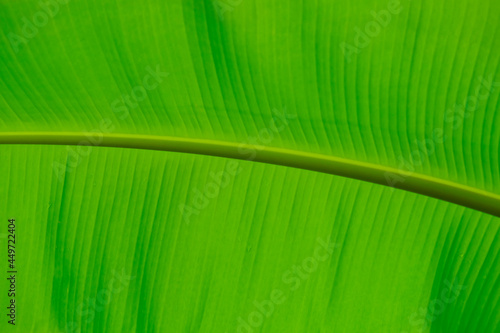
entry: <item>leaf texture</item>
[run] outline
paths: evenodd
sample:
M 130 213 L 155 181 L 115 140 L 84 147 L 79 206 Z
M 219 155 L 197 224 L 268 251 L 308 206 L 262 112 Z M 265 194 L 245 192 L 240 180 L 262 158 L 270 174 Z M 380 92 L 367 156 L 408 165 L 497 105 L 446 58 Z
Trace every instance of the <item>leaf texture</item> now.
M 201 212 L 190 216 L 187 223 L 178 206 L 191 202 L 194 194 L 213 182 L 211 175 L 228 169 L 228 160 L 194 155 L 100 148 L 60 182 L 51 171 L 51 161 L 68 161 L 68 152 L 64 147 L 6 146 L 4 156 L 13 163 L 2 163 L 2 173 L 10 176 L 2 181 L 2 211 L 16 210 L 20 236 L 19 270 L 23 270 L 19 283 L 20 331 L 47 332 L 71 331 L 71 324 L 75 322 L 82 331 L 112 332 L 133 331 L 175 332 L 188 331 L 213 332 L 237 331 L 239 317 L 247 321 L 257 304 L 269 300 L 273 290 L 282 290 L 284 299 L 255 331 L 415 331 L 423 328 L 421 309 L 428 309 L 430 301 L 438 300 L 446 306 L 429 324 L 434 332 L 474 331 L 493 332 L 498 324 L 498 247 L 499 219 L 438 200 L 373 184 L 312 172 L 249 162 L 239 162 L 239 172 Z M 449 282 L 461 285 L 455 301 L 446 304 L 441 297 Z M 315 257 L 316 247 L 330 240 L 333 245 L 331 254 L 322 249 L 316 267 L 305 260 Z M 121 291 L 115 276 L 116 272 L 131 276 Z M 40 170 L 30 172 L 33 163 L 40 163 Z
M 0 219 L 17 218 L 17 323 L 13 328 L 3 315 L 2 330 L 20 332 L 494 332 L 500 331 L 499 217 L 438 199 L 385 186 L 425 176 L 488 193 L 493 198 L 500 196 L 500 111 L 500 1 L 445 0 L 267 1 L 184 0 L 139 2 L 50 0 L 0 1 Z M 245 161 L 197 154 L 105 147 L 103 138 L 117 135 L 133 139 L 143 135 L 255 146 L 255 151 L 281 149 L 348 160 L 398 171 L 384 185 L 267 163 L 249 158 Z M 36 132 L 60 137 L 59 147 L 41 142 L 22 142 Z M 2 278 L 0 299 L 3 309 L 9 303 L 7 280 Z M 77 144 L 68 141 L 64 134 L 95 133 Z M 5 139 L 10 132 L 19 136 L 18 143 Z M 6 227 L 0 230 L 0 243 L 6 243 Z

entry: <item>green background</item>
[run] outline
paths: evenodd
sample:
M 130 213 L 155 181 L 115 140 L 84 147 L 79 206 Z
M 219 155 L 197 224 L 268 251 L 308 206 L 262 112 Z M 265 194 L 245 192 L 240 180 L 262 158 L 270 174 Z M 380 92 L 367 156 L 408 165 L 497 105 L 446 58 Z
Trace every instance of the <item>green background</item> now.
M 425 196 L 337 176 L 248 161 L 237 161 L 240 170 L 203 209 L 186 221 L 179 208 L 191 204 L 213 179 L 211 173 L 228 174 L 230 159 L 178 153 L 99 147 L 0 144 L 0 221 L 1 271 L 7 271 L 6 232 L 9 218 L 16 218 L 17 308 L 16 327 L 7 324 L 7 279 L 0 283 L 1 331 L 21 332 L 236 332 L 240 317 L 247 321 L 259 301 L 269 300 L 273 289 L 283 290 L 286 298 L 253 332 L 497 332 L 500 328 L 500 259 L 499 218 Z M 212 1 L 84 1 L 52 2 L 54 15 L 29 38 L 22 30 L 43 10 L 38 1 L 0 1 L 0 134 L 10 132 L 87 132 L 152 135 L 251 143 L 340 157 L 414 172 L 500 194 L 500 70 L 500 3 L 496 0 L 421 0 L 401 1 L 401 9 L 358 53 L 346 58 L 341 43 L 355 44 L 357 31 L 375 20 L 371 13 L 388 9 L 389 0 L 330 1 L 290 1 L 244 0 L 232 3 L 220 18 Z M 292 291 L 282 276 L 314 254 L 320 237 L 338 244 L 327 261 L 322 262 Z M 111 106 L 143 85 L 149 67 L 170 74 L 155 88 L 147 91 L 147 97 L 124 113 Z M 275 109 L 296 116 L 268 141 L 262 134 L 271 128 Z M 491 89 L 476 104 L 472 101 L 483 78 L 491 81 Z M 104 305 L 92 306 L 92 300 L 123 284 Z M 463 288 L 451 302 L 443 294 L 449 282 Z M 435 149 L 415 158 L 422 142 L 431 140 Z M 12 44 L 13 34 L 26 39 L 17 50 Z M 129 278 L 116 283 L 117 271 Z M 436 141 L 436 130 L 445 139 Z

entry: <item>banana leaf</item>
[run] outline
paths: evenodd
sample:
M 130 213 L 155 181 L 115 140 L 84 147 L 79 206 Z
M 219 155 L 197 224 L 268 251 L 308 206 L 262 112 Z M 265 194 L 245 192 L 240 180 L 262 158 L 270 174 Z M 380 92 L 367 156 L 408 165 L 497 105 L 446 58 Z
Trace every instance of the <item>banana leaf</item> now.
M 0 6 L 0 230 L 2 332 L 398 332 L 500 332 L 500 1 L 378 0 L 331 1 L 197 0 L 148 1 L 2 0 Z

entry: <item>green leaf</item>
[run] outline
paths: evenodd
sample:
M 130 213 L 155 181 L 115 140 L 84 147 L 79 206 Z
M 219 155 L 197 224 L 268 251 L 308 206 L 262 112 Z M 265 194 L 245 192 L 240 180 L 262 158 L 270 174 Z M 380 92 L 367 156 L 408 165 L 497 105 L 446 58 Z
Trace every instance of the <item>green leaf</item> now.
M 3 309 L 2 332 L 496 332 L 500 329 L 500 162 L 500 74 L 499 1 L 376 0 L 293 2 L 231 0 L 117 3 L 111 1 L 27 0 L 0 4 L 0 222 L 3 261 L 0 305 Z M 8 315 L 12 298 L 15 302 L 15 326 Z M 15 255 L 8 250 L 15 234 Z

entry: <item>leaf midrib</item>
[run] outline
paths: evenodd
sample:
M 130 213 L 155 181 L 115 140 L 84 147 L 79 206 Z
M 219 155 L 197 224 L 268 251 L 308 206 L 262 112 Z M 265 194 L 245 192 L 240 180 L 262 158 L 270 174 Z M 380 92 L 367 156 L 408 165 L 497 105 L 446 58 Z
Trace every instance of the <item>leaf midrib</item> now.
M 392 187 L 443 200 L 500 217 L 500 195 L 472 187 L 441 179 L 417 173 L 406 173 L 390 167 L 326 155 L 273 147 L 211 140 L 163 136 L 85 132 L 2 132 L 0 136 L 0 144 L 33 144 L 56 145 L 74 145 L 131 148 L 197 154 L 266 163 L 325 173 L 359 180 L 389 186 L 387 177 L 402 177 Z

